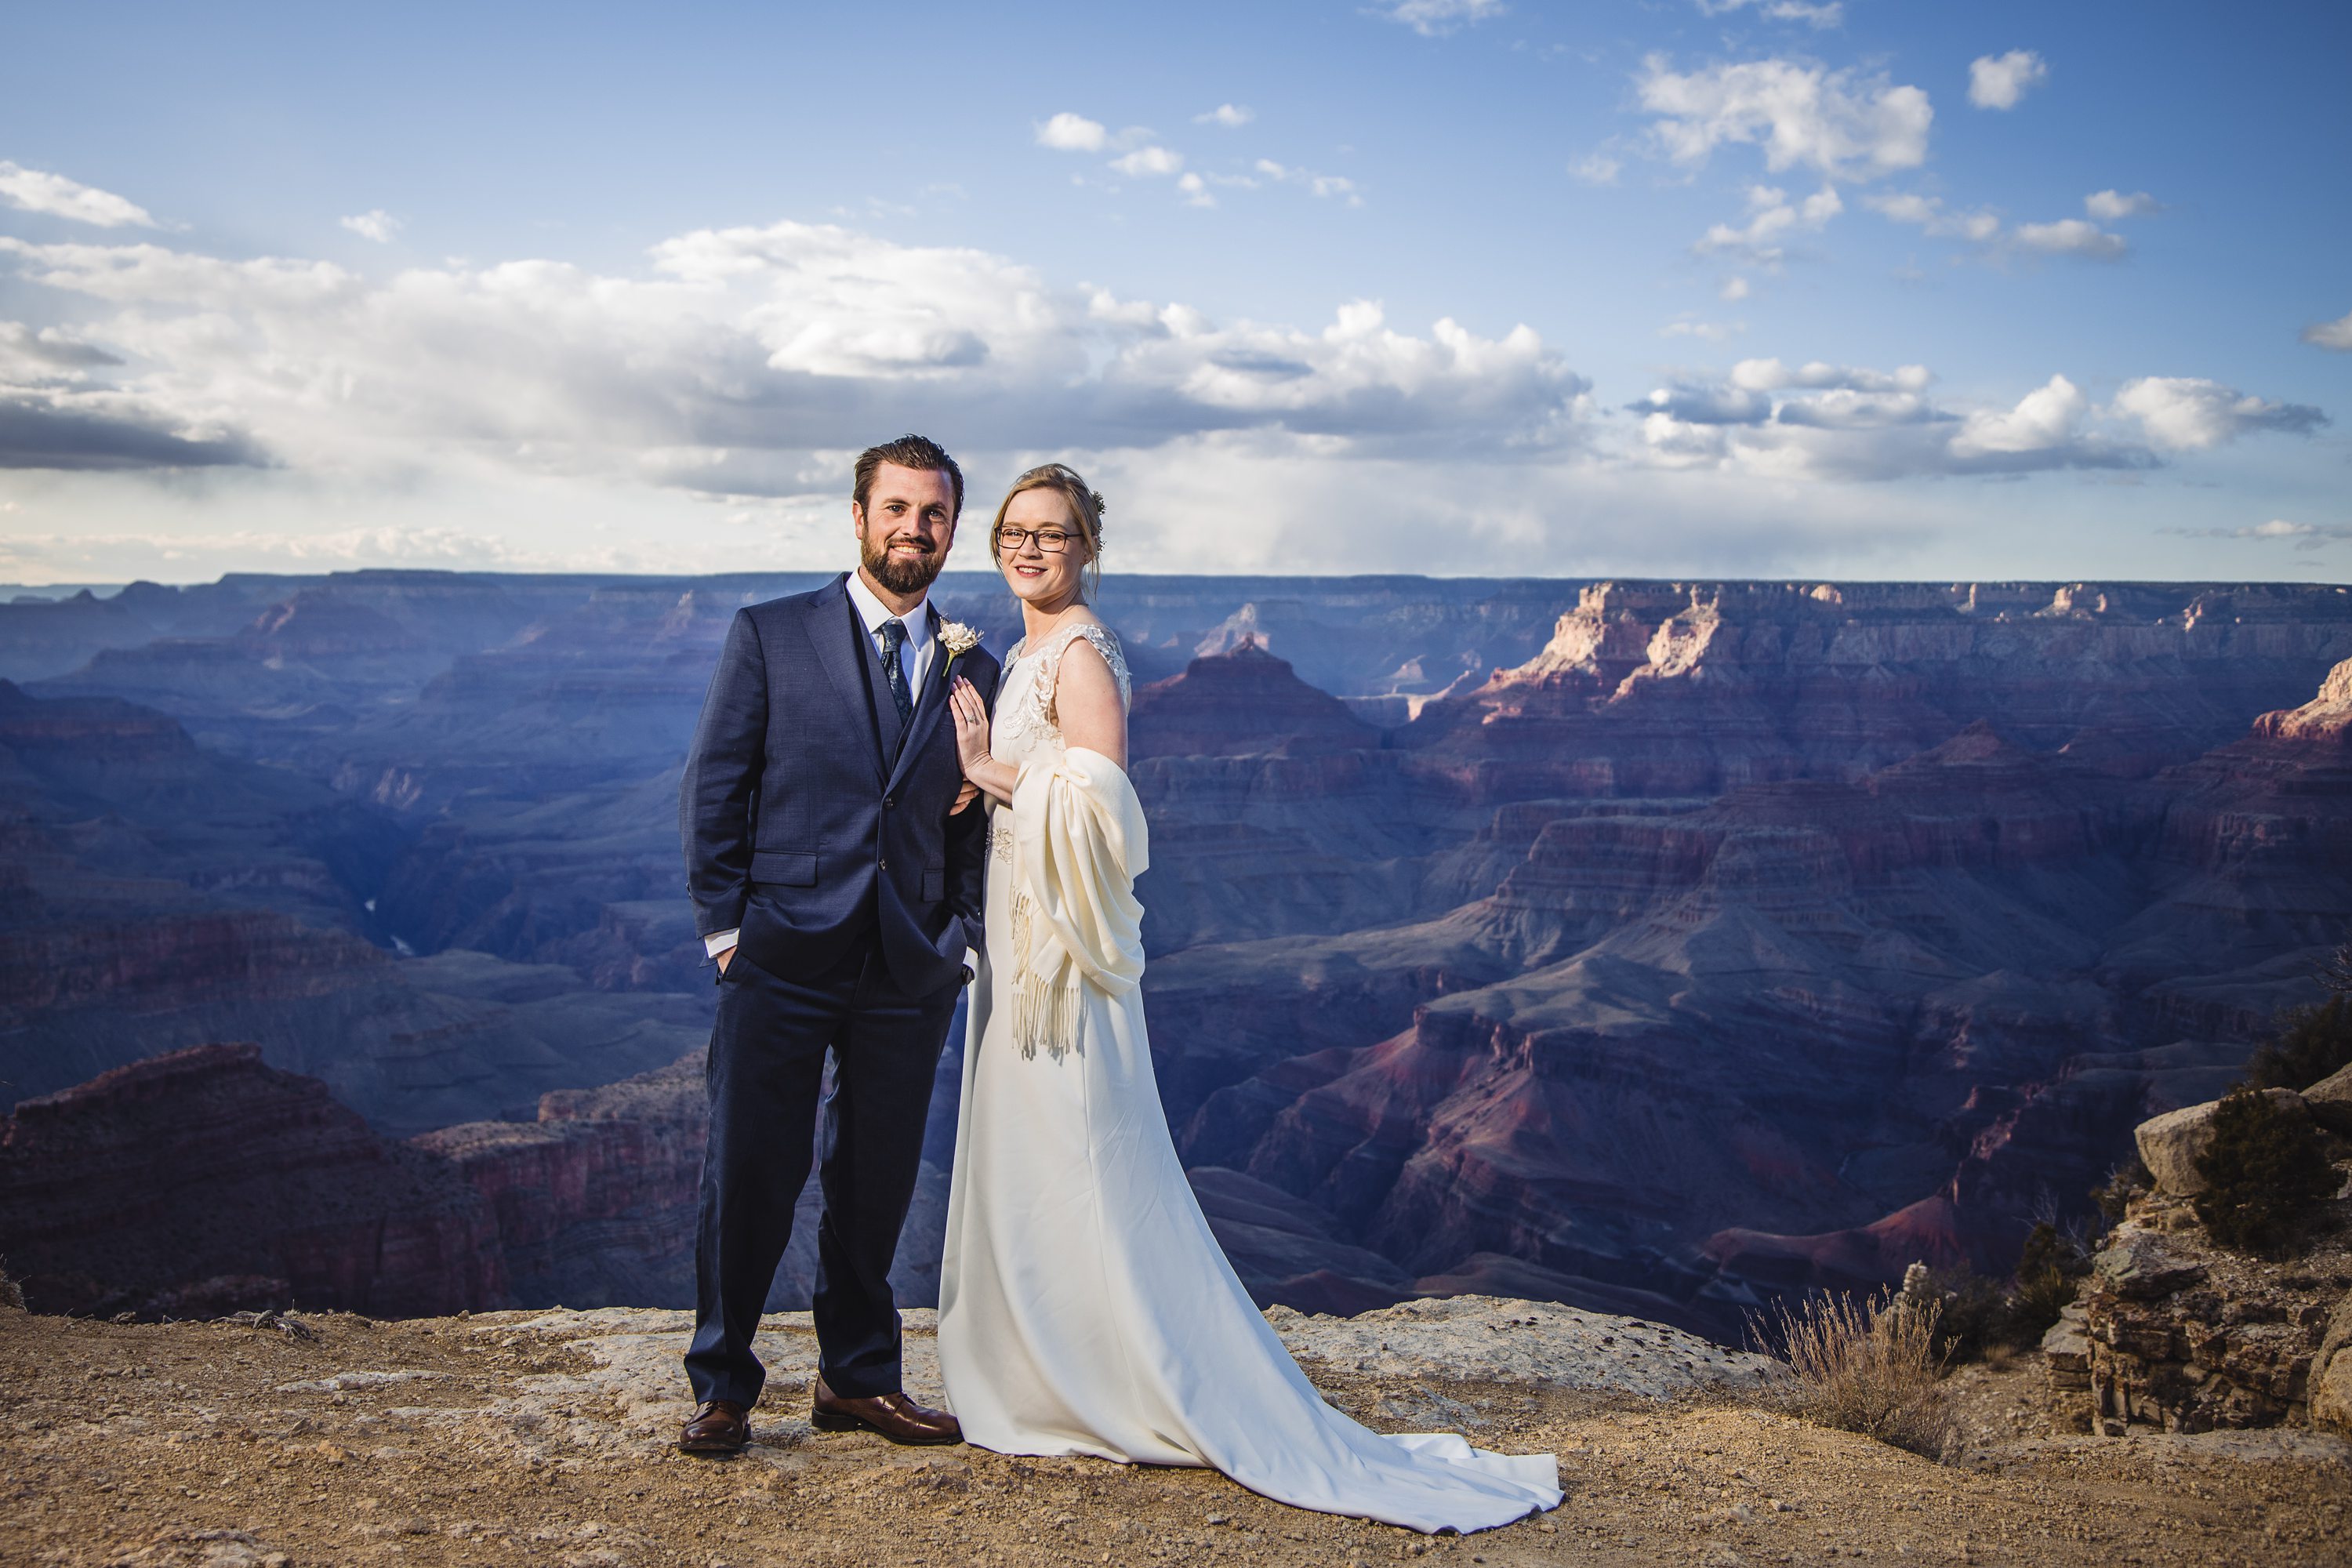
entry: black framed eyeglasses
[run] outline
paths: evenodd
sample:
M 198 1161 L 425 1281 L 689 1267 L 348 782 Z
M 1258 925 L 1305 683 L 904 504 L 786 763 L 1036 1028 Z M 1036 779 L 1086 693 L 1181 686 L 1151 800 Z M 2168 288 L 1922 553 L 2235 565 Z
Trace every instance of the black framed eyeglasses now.
M 1056 528 L 1034 530 L 1008 525 L 1000 529 L 996 546 L 1000 552 L 1017 553 L 1032 540 L 1042 552 L 1052 554 L 1061 553 L 1067 548 L 1074 535 L 1066 530 Z

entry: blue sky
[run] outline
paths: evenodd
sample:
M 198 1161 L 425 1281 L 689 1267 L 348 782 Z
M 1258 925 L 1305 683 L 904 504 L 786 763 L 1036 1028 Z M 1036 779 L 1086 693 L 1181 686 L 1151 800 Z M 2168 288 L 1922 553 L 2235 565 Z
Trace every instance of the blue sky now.
M 0 102 L 0 581 L 203 580 L 225 570 L 394 564 L 674 570 L 837 563 L 848 454 L 911 426 L 956 448 L 983 504 L 1020 466 L 1052 456 L 1079 463 L 1111 498 L 1111 570 L 2345 579 L 2352 553 L 2352 288 L 2344 7 L 1678 1 L 1387 0 L 1361 5 L 408 8 L 363 19 L 289 7 L 58 6 L 12 18 L 11 89 Z

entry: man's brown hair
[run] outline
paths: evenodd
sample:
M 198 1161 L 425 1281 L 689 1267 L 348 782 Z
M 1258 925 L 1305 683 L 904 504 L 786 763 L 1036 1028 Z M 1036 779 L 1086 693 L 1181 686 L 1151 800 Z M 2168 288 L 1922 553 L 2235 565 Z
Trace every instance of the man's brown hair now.
M 950 479 L 953 499 L 952 521 L 960 515 L 964 495 L 964 481 L 959 467 L 946 450 L 927 437 L 911 434 L 866 449 L 856 459 L 854 471 L 854 499 L 861 511 L 867 506 L 873 479 L 880 465 L 886 462 L 911 469 L 944 472 Z

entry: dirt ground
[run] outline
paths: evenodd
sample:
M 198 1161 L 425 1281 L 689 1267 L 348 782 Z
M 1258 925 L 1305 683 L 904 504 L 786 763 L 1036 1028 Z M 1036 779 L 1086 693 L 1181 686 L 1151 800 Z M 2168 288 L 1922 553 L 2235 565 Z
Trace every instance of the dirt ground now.
M 2342 1564 L 2352 1561 L 2352 1445 L 2304 1433 L 2094 1438 L 2045 1396 L 2036 1358 L 1961 1373 L 1967 1441 L 1947 1464 L 1802 1424 L 1720 1393 L 1665 1401 L 1500 1383 L 1445 1383 L 1312 1372 L 1335 1402 L 1384 1430 L 1454 1426 L 1486 1447 L 1557 1452 L 1568 1500 L 1554 1514 L 1472 1537 L 1436 1537 L 1293 1510 L 1254 1496 L 1213 1473 L 1004 1458 L 972 1448 L 898 1449 L 871 1436 L 819 1436 L 806 1426 L 806 1392 L 772 1384 L 751 1452 L 728 1461 L 687 1458 L 663 1447 L 678 1409 L 595 1381 L 593 1348 L 519 1313 L 383 1324 L 339 1314 L 296 1319 L 311 1338 L 234 1323 L 110 1324 L 0 1311 L 0 1563 L 161 1565 L 475 1564 L 629 1565 L 1169 1563 L 1799 1563 L 1854 1560 L 1990 1564 Z

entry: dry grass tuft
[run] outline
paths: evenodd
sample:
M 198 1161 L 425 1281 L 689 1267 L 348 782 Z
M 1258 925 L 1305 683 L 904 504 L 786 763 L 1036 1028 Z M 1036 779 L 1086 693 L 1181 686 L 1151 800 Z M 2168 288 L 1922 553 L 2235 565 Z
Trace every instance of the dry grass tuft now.
M 1957 1427 L 1949 1390 L 1941 1379 L 1944 1359 L 1936 1349 L 1941 1302 L 1897 1293 L 1869 1300 L 1839 1293 L 1813 1297 L 1793 1310 L 1784 1301 L 1773 1319 L 1760 1322 L 1759 1338 L 1774 1344 L 1790 1375 L 1780 1381 L 1777 1398 L 1789 1412 L 1821 1425 L 1857 1433 L 1929 1458 L 1941 1458 Z

